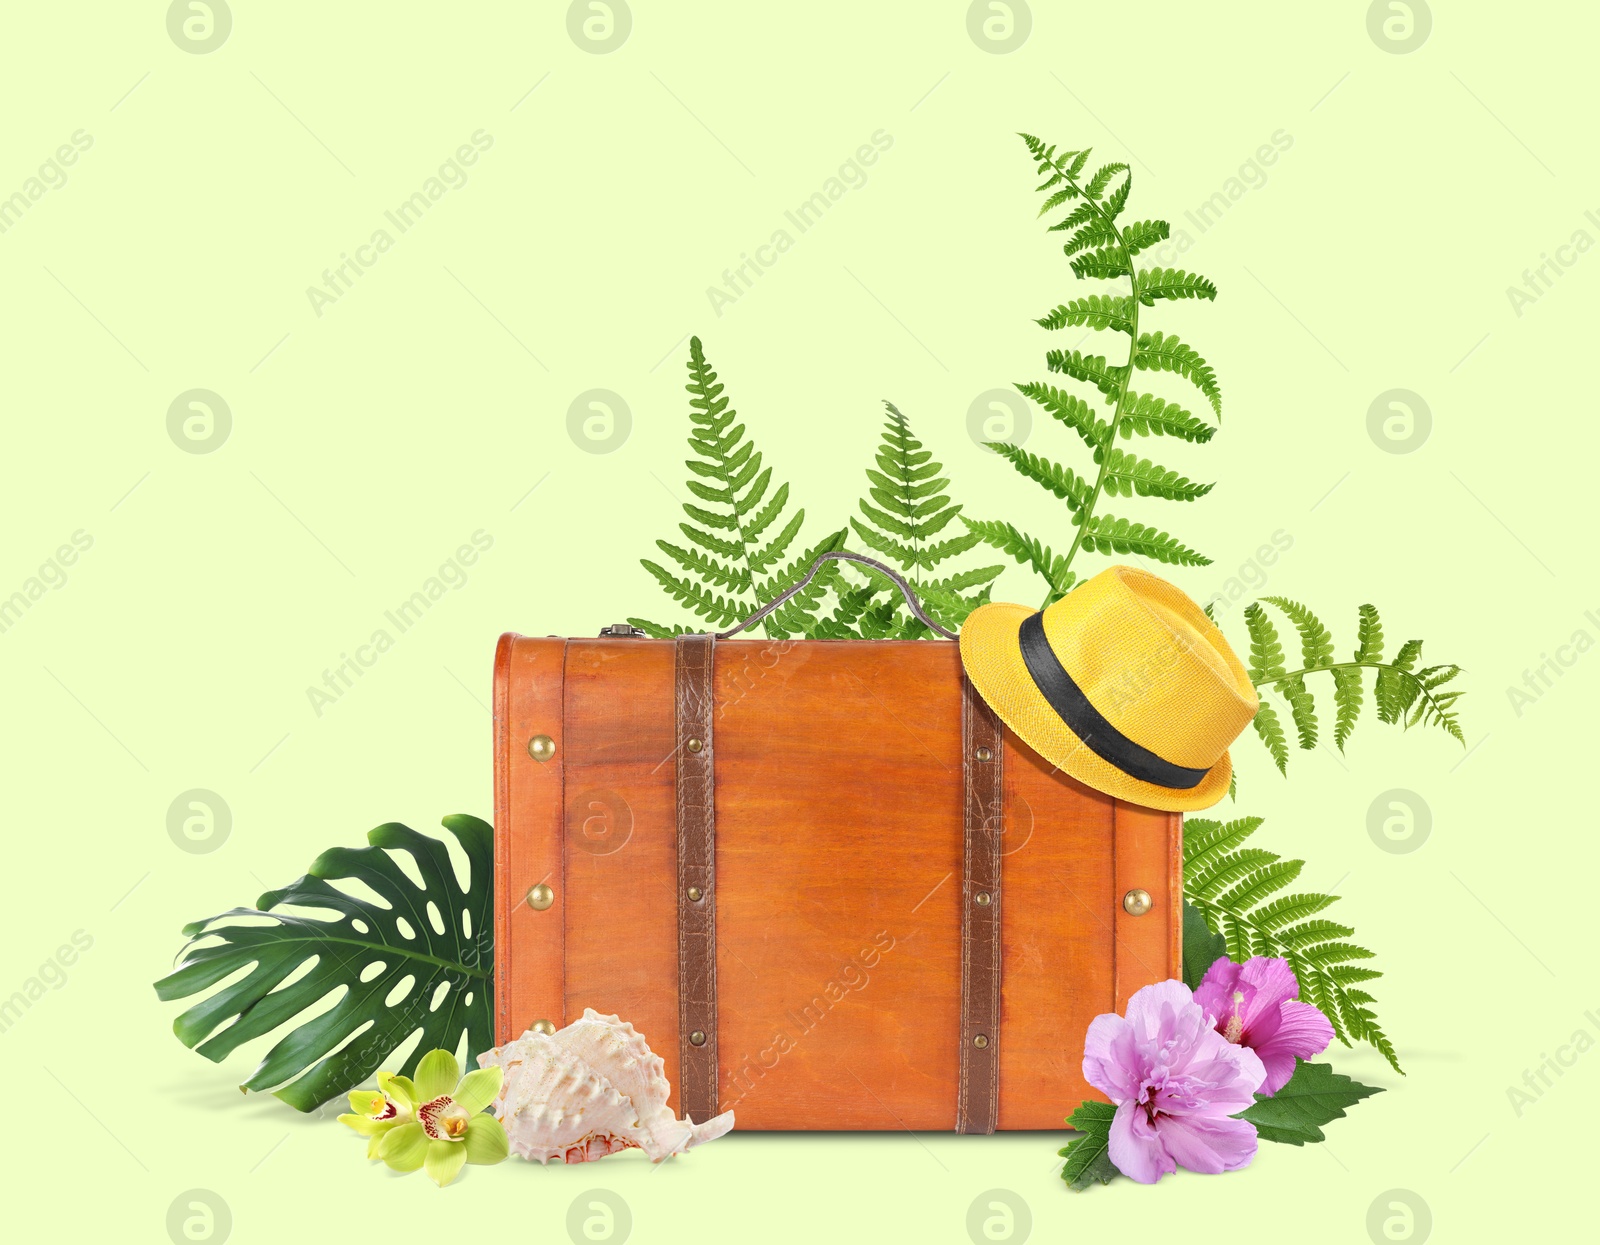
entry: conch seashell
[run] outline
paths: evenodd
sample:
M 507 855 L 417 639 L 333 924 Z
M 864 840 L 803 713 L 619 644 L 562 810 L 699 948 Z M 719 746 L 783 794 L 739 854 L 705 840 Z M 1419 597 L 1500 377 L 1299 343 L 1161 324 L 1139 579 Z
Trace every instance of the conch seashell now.
M 557 1156 L 567 1163 L 591 1161 L 630 1147 L 641 1148 L 655 1163 L 727 1134 L 735 1124 L 732 1110 L 698 1125 L 676 1118 L 666 1103 L 671 1090 L 662 1061 L 630 1023 L 589 1009 L 579 1019 L 551 1036 L 529 1031 L 514 1041 L 478 1056 L 479 1065 L 503 1068 L 502 1086 L 493 1107 L 509 1138 L 511 1149 L 522 1158 L 546 1163 Z

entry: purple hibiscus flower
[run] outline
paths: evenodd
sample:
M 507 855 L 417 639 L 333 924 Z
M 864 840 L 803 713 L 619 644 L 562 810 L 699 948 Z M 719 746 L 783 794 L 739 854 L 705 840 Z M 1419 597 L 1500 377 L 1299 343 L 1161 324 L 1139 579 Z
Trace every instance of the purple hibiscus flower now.
M 1118 1170 L 1141 1183 L 1153 1183 L 1179 1166 L 1207 1174 L 1247 1167 L 1257 1150 L 1256 1130 L 1249 1122 L 1230 1118 L 1251 1105 L 1266 1073 L 1259 1057 L 1249 1048 L 1226 1041 L 1182 981 L 1170 980 L 1141 988 L 1128 1001 L 1126 1018 L 1107 1013 L 1096 1018 L 1087 1030 L 1083 1068 L 1085 1080 L 1105 1094 L 1117 1108 L 1109 1133 L 1109 1157 Z
M 1298 1001 L 1299 984 L 1286 959 L 1254 957 L 1239 965 L 1222 956 L 1209 968 L 1193 997 L 1226 1041 L 1254 1050 L 1267 1071 L 1259 1093 L 1273 1096 L 1292 1076 L 1298 1059 L 1307 1059 L 1326 1049 L 1334 1034 L 1329 1020 L 1315 1007 Z

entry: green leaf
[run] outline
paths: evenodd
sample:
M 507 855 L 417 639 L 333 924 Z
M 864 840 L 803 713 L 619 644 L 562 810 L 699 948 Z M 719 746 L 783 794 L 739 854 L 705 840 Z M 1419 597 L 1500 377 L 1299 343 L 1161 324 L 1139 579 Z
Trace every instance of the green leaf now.
M 1124 249 L 1120 245 L 1105 247 L 1079 255 L 1071 260 L 1071 270 L 1078 278 L 1111 279 L 1130 276 L 1132 272 L 1131 263 Z
M 1101 198 L 1106 188 L 1117 174 L 1129 172 L 1126 163 L 1115 162 L 1106 164 L 1097 170 L 1090 181 L 1083 189 L 1084 196 L 1091 200 L 1097 200 Z
M 1217 960 L 1226 956 L 1226 940 L 1211 930 L 1200 911 L 1186 901 L 1183 906 L 1182 944 L 1184 984 L 1193 990 L 1199 987 L 1206 973 Z
M 1286 674 L 1285 658 L 1275 625 L 1258 604 L 1253 602 L 1246 606 L 1244 614 L 1251 642 L 1249 676 L 1256 686 Z
M 1125 439 L 1136 433 L 1142 435 L 1173 436 L 1191 443 L 1204 443 L 1210 441 L 1216 429 L 1180 407 L 1150 395 L 1130 393 L 1125 400 L 1122 420 L 1118 430 Z
M 1065 556 L 1056 555 L 1036 538 L 1027 535 L 1008 523 L 992 521 L 972 520 L 962 516 L 962 522 L 985 542 L 1011 556 L 1019 563 L 1029 566 L 1050 584 L 1051 600 L 1065 595 L 1073 585 L 1075 577 L 1068 568 Z
M 774 637 L 809 636 L 815 627 L 822 604 L 828 592 L 837 585 L 841 577 L 841 563 L 833 561 L 823 565 L 812 580 L 769 617 L 768 634 Z M 842 549 L 849 529 L 841 529 L 826 536 L 811 548 L 802 551 L 789 565 L 757 585 L 758 596 L 764 602 L 774 599 L 805 576 L 820 555 Z
M 971 531 L 940 537 L 960 514 L 961 506 L 951 501 L 943 468 L 914 435 L 910 421 L 893 403 L 885 401 L 886 418 L 875 459 L 878 469 L 867 468 L 870 498 L 857 503 L 862 517 L 849 520 L 860 543 L 882 556 L 912 582 L 933 617 L 947 627 L 960 622 L 981 601 L 961 594 L 990 581 L 1003 568 L 952 568 L 946 564 L 980 544 L 980 537 Z M 923 638 L 934 633 L 910 615 L 897 591 L 882 603 L 872 604 L 872 597 L 891 585 L 872 570 L 850 567 L 850 574 L 866 578 L 866 585 L 844 585 L 832 616 L 817 621 L 813 634 L 826 638 Z M 1000 454 L 1021 453 L 1008 445 L 1000 445 Z M 1055 480 L 1059 487 L 1070 488 L 1066 475 Z M 1018 470 L 1027 468 L 1032 457 L 1024 455 Z M 1038 471 L 1054 466 L 1037 459 Z
M 1145 525 L 1101 514 L 1093 517 L 1084 524 L 1080 539 L 1086 548 L 1091 547 L 1102 553 L 1137 554 L 1171 564 L 1198 566 L 1210 564 L 1210 559 L 1185 546 L 1166 533 Z
M 694 628 L 681 624 L 676 624 L 669 626 L 655 623 L 649 620 L 635 617 L 625 620 L 631 625 L 644 631 L 649 638 L 669 639 L 681 634 L 689 634 L 694 633 Z
M 1355 934 L 1351 928 L 1316 915 L 1338 900 L 1335 896 L 1312 893 L 1281 894 L 1298 876 L 1304 862 L 1280 859 L 1275 853 L 1245 844 L 1262 822 L 1256 817 L 1225 823 L 1190 817 L 1184 824 L 1184 895 L 1211 931 L 1225 940 L 1227 956 L 1239 963 L 1254 955 L 1285 958 L 1300 984 L 1301 999 L 1323 1011 L 1341 1042 L 1366 1041 L 1380 1051 L 1398 1073 L 1401 1069 L 1395 1051 L 1372 1010 L 1373 998 L 1356 987 L 1381 975 L 1377 970 L 1351 962 L 1372 959 L 1372 952 L 1348 940 Z M 1276 750 L 1286 754 L 1287 742 L 1280 742 Z M 1191 936 L 1185 927 L 1185 946 Z
M 726 626 L 743 618 L 753 611 L 745 609 L 740 603 L 717 595 L 691 580 L 675 576 L 656 563 L 646 559 L 640 562 L 673 598 L 686 605 L 698 616 L 720 626 Z
M 1129 255 L 1135 255 L 1169 238 L 1170 230 L 1169 222 L 1158 220 L 1131 222 L 1123 226 L 1121 230 L 1124 244 Z M 1152 271 L 1161 272 L 1160 268 Z
M 1302 640 L 1302 666 L 1309 670 L 1325 668 L 1333 660 L 1334 644 L 1332 635 L 1316 616 L 1305 606 L 1281 596 L 1268 596 L 1261 599 L 1280 609 L 1290 618 Z
M 1220 416 L 1221 398 L 1214 371 L 1193 349 L 1165 333 L 1140 332 L 1140 311 L 1164 299 L 1215 299 L 1215 285 L 1195 274 L 1155 266 L 1136 275 L 1133 258 L 1172 236 L 1169 223 L 1152 219 L 1117 224 L 1131 191 L 1131 174 L 1123 163 L 1104 164 L 1088 182 L 1079 181 L 1089 153 L 1060 150 L 1031 135 L 1022 135 L 1042 179 L 1037 189 L 1046 196 L 1041 216 L 1070 201 L 1073 207 L 1051 230 L 1071 233 L 1063 248 L 1074 276 L 1081 280 L 1127 280 L 1127 292 L 1090 295 L 1061 303 L 1037 322 L 1049 331 L 1071 326 L 1125 332 L 1135 341 L 1125 364 L 1075 350 L 1048 350 L 1045 364 L 1053 372 L 1093 386 L 1114 409 L 1109 419 L 1097 419 L 1084 400 L 1052 385 L 1024 383 L 1017 388 L 1065 424 L 1084 442 L 1098 469 L 1092 476 L 1043 455 L 1011 453 L 1008 460 L 1024 475 L 1070 503 L 1076 529 L 1045 603 L 1060 596 L 1059 581 L 1081 551 L 1142 556 L 1174 565 L 1208 565 L 1210 560 L 1157 527 L 1096 512 L 1102 497 L 1153 497 L 1175 501 L 1195 501 L 1212 488 L 1144 458 L 1114 449 L 1116 437 L 1171 435 L 1197 445 L 1211 439 L 1215 429 L 1186 411 L 1157 398 L 1128 393 L 1128 381 L 1134 367 L 1176 372 L 1199 386 Z M 1037 564 L 1024 539 L 995 541 L 1029 564 Z
M 1054 330 L 1070 326 L 1087 327 L 1099 330 L 1131 331 L 1133 324 L 1131 316 L 1132 299 L 1125 296 L 1090 295 L 1058 306 L 1055 310 L 1036 321 L 1041 327 Z
M 1221 855 L 1242 843 L 1262 824 L 1262 817 L 1247 817 L 1224 823 L 1208 819 L 1189 817 L 1183 821 L 1183 848 L 1185 871 L 1199 874 Z
M 1213 370 L 1200 355 L 1174 335 L 1157 332 L 1141 335 L 1134 356 L 1134 363 L 1139 369 L 1178 373 L 1189 380 L 1207 397 L 1217 415 L 1221 417 L 1221 393 Z
M 242 1088 L 260 1090 L 280 1086 L 275 1095 L 302 1111 L 310 1111 L 370 1077 L 419 1029 L 422 1039 L 398 1072 L 410 1077 L 422 1055 L 436 1047 L 454 1051 L 465 1034 L 468 1064 L 493 1046 L 493 828 L 475 817 L 453 814 L 442 825 L 458 840 L 469 861 L 470 883 L 462 889 L 444 843 L 394 822 L 369 831 L 367 848 L 333 848 L 317 858 L 304 878 L 259 897 L 256 908 L 238 908 L 184 927 L 187 944 L 174 971 L 154 984 L 161 1001 L 190 997 L 243 973 L 178 1016 L 173 1027 L 180 1041 L 216 1063 L 250 1040 L 267 1035 L 337 993 L 333 1007 L 299 1023 L 273 1045 Z M 371 902 L 328 884 L 350 879 L 376 892 L 381 902 Z M 414 883 L 392 855 L 408 854 L 422 883 Z M 330 910 L 333 916 L 307 915 L 290 909 Z
M 1342 751 L 1359 717 L 1363 699 L 1363 688 L 1360 670 L 1341 668 L 1332 671 L 1337 716 L 1335 730 L 1336 746 Z
M 683 510 L 692 522 L 679 525 L 698 551 L 659 540 L 656 544 L 684 573 L 678 576 L 647 558 L 640 563 L 672 598 L 714 626 L 727 626 L 754 613 L 766 600 L 760 597 L 761 583 L 773 583 L 773 568 L 781 564 L 799 540 L 805 513 L 800 507 L 789 513 L 789 485 L 777 482 L 732 409 L 722 383 L 708 361 L 699 337 L 692 337 L 688 364 L 691 426 L 688 441 L 694 457 L 685 461 L 690 475 L 684 488 L 696 501 L 684 501 Z M 793 604 L 769 617 L 764 628 L 769 637 L 779 635 L 784 621 L 806 616 L 804 604 Z M 646 629 L 652 635 L 680 634 L 695 628 L 651 623 Z
M 1318 617 L 1302 604 L 1279 595 L 1261 598 L 1289 616 L 1301 641 L 1301 664 L 1298 670 L 1288 671 L 1276 630 L 1259 603 L 1251 602 L 1243 612 L 1251 639 L 1250 676 L 1258 691 L 1270 686 L 1279 692 L 1289 705 L 1302 749 L 1314 748 L 1320 735 L 1315 700 L 1305 683 L 1307 674 L 1326 672 L 1332 682 L 1336 709 L 1334 742 L 1342 750 L 1356 726 L 1364 704 L 1363 669 L 1376 670 L 1373 699 L 1380 721 L 1394 724 L 1434 726 L 1465 744 L 1455 705 L 1462 692 L 1448 686 L 1461 672 L 1454 664 L 1416 670 L 1423 642 L 1409 640 L 1389 663 L 1382 660 L 1384 638 L 1378 611 L 1370 605 L 1360 606 L 1357 647 L 1351 662 L 1334 662 L 1334 638 Z M 1287 752 L 1279 750 L 1281 731 L 1264 702 L 1256 720 L 1257 732 L 1268 745 L 1280 769 L 1286 772 Z
M 1295 724 L 1300 746 L 1304 750 L 1315 749 L 1318 736 L 1318 727 L 1314 699 L 1306 687 L 1303 677 L 1295 675 L 1281 680 L 1275 685 L 1289 703 L 1292 719 Z
M 1108 422 L 1096 417 L 1088 403 L 1070 392 L 1045 383 L 1025 382 L 1015 385 L 1018 391 L 1041 406 L 1053 417 L 1077 433 L 1091 451 L 1098 451 L 1107 441 Z
M 1192 501 L 1204 496 L 1212 489 L 1213 484 L 1196 484 L 1176 472 L 1115 448 L 1104 450 L 1103 490 L 1109 496 L 1154 496 L 1176 501 Z
M 1091 247 L 1103 247 L 1116 241 L 1116 231 L 1110 222 L 1099 218 L 1091 204 L 1084 204 L 1091 214 L 1087 222 L 1077 229 L 1073 236 L 1063 248 L 1066 255 L 1071 256 Z
M 1364 1085 L 1334 1071 L 1331 1066 L 1300 1060 L 1291 1078 L 1273 1096 L 1256 1095 L 1256 1103 L 1237 1116 L 1254 1124 L 1261 1139 L 1298 1146 L 1325 1140 L 1321 1127 L 1345 1115 L 1346 1108 L 1383 1090 Z
M 1261 700 L 1256 714 L 1252 721 L 1256 733 L 1268 750 L 1279 770 L 1286 776 L 1288 757 L 1288 747 L 1287 736 L 1275 709 L 1266 700 Z
M 1065 1123 L 1079 1135 L 1058 1152 L 1066 1161 L 1060 1175 L 1071 1190 L 1082 1191 L 1095 1182 L 1107 1184 L 1120 1173 L 1108 1157 L 1109 1132 L 1116 1108 L 1107 1103 L 1087 1099 L 1079 1105 Z
M 1368 603 L 1359 607 L 1358 646 L 1354 656 L 1356 662 L 1373 663 L 1381 661 L 1383 646 L 1383 631 L 1377 609 Z
M 1115 401 L 1124 386 L 1127 372 L 1126 367 L 1110 367 L 1103 356 L 1085 355 L 1076 350 L 1051 350 L 1046 353 L 1046 365 L 1049 370 L 1095 385 L 1108 400 Z
M 1175 269 L 1155 267 L 1139 272 L 1136 282 L 1137 297 L 1144 304 L 1150 307 L 1158 299 L 1198 299 L 1215 300 L 1217 293 L 1216 287 L 1208 278 Z
M 1089 498 L 1090 486 L 1067 467 L 1035 455 L 1007 443 L 992 443 L 990 447 L 998 454 L 1009 461 L 1019 473 L 1041 485 L 1057 497 L 1065 501 L 1069 509 L 1075 513 L 1082 510 Z

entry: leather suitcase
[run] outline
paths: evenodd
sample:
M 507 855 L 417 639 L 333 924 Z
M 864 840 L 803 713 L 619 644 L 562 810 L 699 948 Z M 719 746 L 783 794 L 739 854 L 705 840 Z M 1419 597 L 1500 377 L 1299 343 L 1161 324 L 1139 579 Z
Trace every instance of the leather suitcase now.
M 1083 1033 L 1095 1014 L 1121 1010 L 1138 987 L 1181 974 L 1181 817 L 1121 803 L 1071 781 L 1002 729 L 964 678 L 954 642 L 645 638 L 620 633 L 584 640 L 504 635 L 495 662 L 496 1032 L 502 1044 L 532 1027 L 561 1028 L 591 1007 L 630 1020 L 664 1058 L 675 1109 L 697 1121 L 731 1108 L 742 1130 L 1055 1129 L 1089 1089 L 1081 1077 Z

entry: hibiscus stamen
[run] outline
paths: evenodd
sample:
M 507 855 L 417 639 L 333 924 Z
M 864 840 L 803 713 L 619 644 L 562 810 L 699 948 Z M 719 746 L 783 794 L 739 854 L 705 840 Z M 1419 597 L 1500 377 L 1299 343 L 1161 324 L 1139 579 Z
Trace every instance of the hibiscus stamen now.
M 1236 1045 L 1240 1043 L 1245 1025 L 1239 1012 L 1245 997 L 1242 991 L 1235 991 L 1232 996 L 1233 1004 L 1233 1011 L 1222 1034 L 1227 1041 Z

